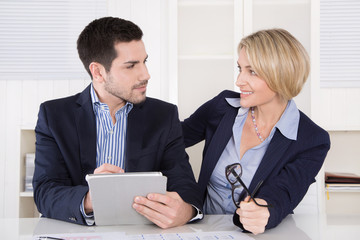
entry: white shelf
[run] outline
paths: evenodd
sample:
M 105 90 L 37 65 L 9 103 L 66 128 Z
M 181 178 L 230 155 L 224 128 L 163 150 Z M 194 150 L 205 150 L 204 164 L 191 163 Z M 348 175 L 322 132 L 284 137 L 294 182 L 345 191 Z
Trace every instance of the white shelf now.
M 20 192 L 19 196 L 22 197 L 33 197 L 33 192 Z
M 35 128 L 35 124 L 34 123 L 30 123 L 28 124 L 24 124 L 20 126 L 20 129 L 23 130 L 34 130 Z
M 357 193 L 360 193 L 360 189 L 325 189 L 325 191 L 330 193 L 331 192 L 339 193 L 344 192 L 355 193 L 359 192 Z
M 25 167 L 26 163 L 25 161 L 25 157 L 27 153 L 35 153 L 35 133 L 33 124 L 20 125 L 20 154 L 19 158 L 20 164 L 20 177 L 19 182 L 20 180 L 19 193 L 19 217 L 35 217 L 39 216 L 35 205 L 33 199 L 33 192 L 29 191 L 25 191 L 25 179 L 26 171 Z

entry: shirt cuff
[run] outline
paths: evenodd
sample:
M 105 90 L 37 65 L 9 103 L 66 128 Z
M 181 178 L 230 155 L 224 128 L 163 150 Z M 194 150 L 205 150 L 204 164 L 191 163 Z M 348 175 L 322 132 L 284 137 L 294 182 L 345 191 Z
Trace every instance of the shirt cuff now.
M 94 215 L 93 213 L 87 214 L 86 215 L 84 207 L 84 203 L 85 195 L 84 198 L 82 200 L 80 207 L 80 212 L 82 213 L 82 217 L 83 216 L 86 223 L 86 224 L 90 226 L 95 224 Z
M 199 220 L 203 219 L 204 215 L 202 211 L 196 207 L 197 206 L 192 205 L 193 209 L 194 207 L 197 212 L 196 216 L 191 219 L 190 220 L 188 223 L 198 220 Z

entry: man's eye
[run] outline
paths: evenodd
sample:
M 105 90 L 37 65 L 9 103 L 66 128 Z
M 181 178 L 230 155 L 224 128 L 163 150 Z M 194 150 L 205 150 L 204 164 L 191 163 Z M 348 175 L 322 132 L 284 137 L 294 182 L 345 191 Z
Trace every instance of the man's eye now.
M 131 69 L 134 68 L 135 64 L 130 64 L 132 65 L 127 66 L 127 69 Z
M 240 72 L 241 72 L 241 68 L 242 67 L 238 66 L 237 67 L 239 71 Z

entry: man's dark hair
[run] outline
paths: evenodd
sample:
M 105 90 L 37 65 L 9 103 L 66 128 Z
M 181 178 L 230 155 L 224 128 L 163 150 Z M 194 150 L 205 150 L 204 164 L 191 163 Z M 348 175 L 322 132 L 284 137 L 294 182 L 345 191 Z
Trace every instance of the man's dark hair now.
M 88 24 L 78 37 L 77 44 L 77 48 L 79 56 L 85 68 L 92 78 L 89 68 L 90 62 L 97 62 L 103 65 L 108 73 L 110 70 L 112 62 L 117 56 L 117 53 L 114 47 L 115 44 L 121 42 L 130 42 L 134 40 L 141 40 L 143 35 L 142 31 L 135 23 L 120 18 L 110 17 L 106 17 L 97 19 Z

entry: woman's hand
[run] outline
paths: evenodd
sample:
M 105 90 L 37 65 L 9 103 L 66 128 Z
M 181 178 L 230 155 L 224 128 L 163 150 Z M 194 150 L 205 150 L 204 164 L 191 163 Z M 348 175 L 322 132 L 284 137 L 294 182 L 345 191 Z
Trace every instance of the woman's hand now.
M 238 208 L 236 212 L 239 216 L 239 220 L 243 225 L 244 229 L 251 232 L 256 235 L 265 231 L 265 226 L 267 225 L 270 215 L 269 211 L 267 207 L 262 207 L 255 204 L 253 200 L 252 199 L 251 201 L 249 196 L 245 198 L 245 200 L 240 203 L 240 208 Z M 257 203 L 266 205 L 267 203 L 266 201 L 262 199 L 256 198 Z

